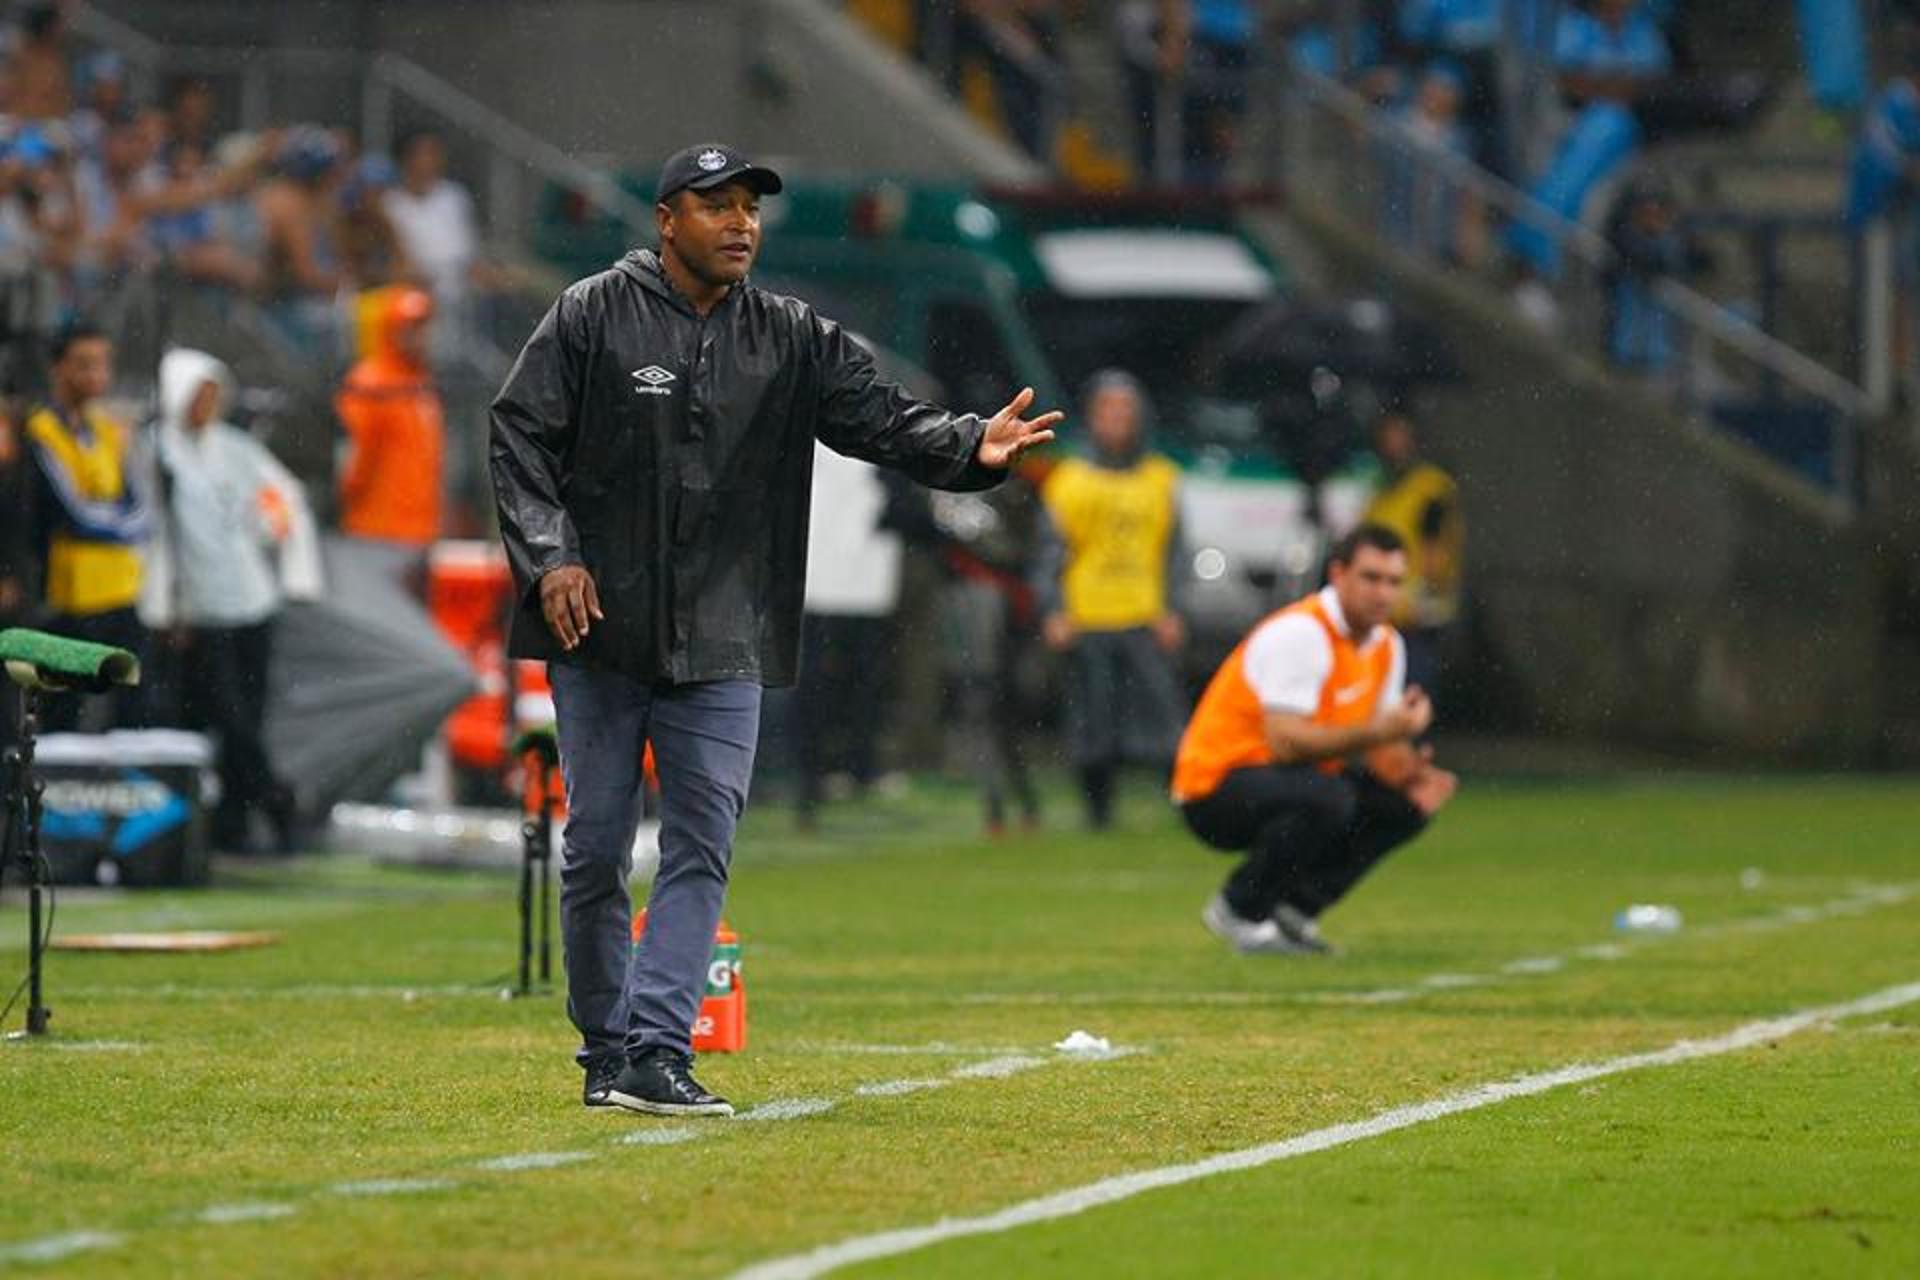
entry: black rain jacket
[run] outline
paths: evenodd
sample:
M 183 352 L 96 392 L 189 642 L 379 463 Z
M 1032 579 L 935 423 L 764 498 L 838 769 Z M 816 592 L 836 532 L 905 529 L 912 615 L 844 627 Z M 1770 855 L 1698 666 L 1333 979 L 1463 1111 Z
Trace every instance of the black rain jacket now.
M 795 679 L 806 560 L 813 441 L 950 491 L 986 490 L 1005 476 L 975 460 L 985 421 L 915 400 L 877 375 L 870 356 L 839 326 L 796 299 L 737 284 L 704 319 L 666 280 L 655 252 L 636 250 L 608 270 L 570 285 L 539 323 L 491 406 L 490 464 L 500 524 L 518 595 L 509 644 L 513 657 L 557 660 L 673 683 L 745 678 L 781 686 Z M 572 654 L 563 652 L 541 614 L 538 585 L 545 572 L 574 563 L 593 575 L 605 616 Z

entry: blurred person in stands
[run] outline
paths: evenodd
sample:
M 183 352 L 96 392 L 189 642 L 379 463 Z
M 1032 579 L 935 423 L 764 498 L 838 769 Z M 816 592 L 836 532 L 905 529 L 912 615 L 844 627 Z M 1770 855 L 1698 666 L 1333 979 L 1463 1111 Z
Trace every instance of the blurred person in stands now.
M 1060 32 L 1057 0 L 960 0 L 955 28 L 955 51 L 957 59 L 978 58 L 992 82 L 1002 121 L 1020 147 L 1045 165 L 1053 163 L 1055 137 L 1065 115 L 1064 90 L 1067 74 L 1060 55 Z
M 1216 849 L 1246 856 L 1201 914 L 1206 927 L 1239 952 L 1276 954 L 1328 952 L 1318 918 L 1352 889 L 1385 855 L 1418 835 L 1454 794 L 1457 778 L 1434 764 L 1431 749 L 1413 745 L 1430 727 L 1433 707 L 1420 687 L 1405 683 L 1405 646 L 1389 622 L 1407 574 L 1407 553 L 1397 534 L 1379 525 L 1362 524 L 1334 545 L 1327 587 L 1265 618 L 1229 656 L 1208 684 L 1182 738 L 1172 784 L 1172 796 L 1193 834 Z
M 1260 12 L 1250 0 L 1135 0 L 1119 10 L 1120 36 L 1135 122 L 1135 160 L 1142 180 L 1212 188 L 1224 184 L 1246 104 L 1247 79 L 1256 50 Z M 1177 107 L 1179 118 L 1178 173 L 1163 174 L 1161 128 L 1163 111 Z
M 202 202 L 182 202 L 154 213 L 147 219 L 147 236 L 154 250 L 186 280 L 250 292 L 260 281 L 260 263 L 234 245 L 223 224 L 221 201 L 212 187 L 220 185 L 216 173 L 198 142 L 176 141 L 166 149 L 166 182 L 174 191 L 205 190 L 209 198 Z M 224 184 L 239 187 L 244 181 Z
M 1561 12 L 1554 36 L 1553 56 L 1562 92 L 1575 106 L 1607 101 L 1630 106 L 1671 74 L 1672 64 L 1670 49 L 1649 5 L 1642 0 L 1588 0 L 1584 7 L 1570 4 Z
M 261 287 L 269 313 L 289 343 L 323 359 L 337 354 L 338 322 L 335 307 L 345 276 L 336 194 L 343 175 L 340 143 L 330 132 L 311 125 L 290 130 L 280 142 L 275 162 L 276 174 L 256 192 L 255 205 L 265 246 Z
M 296 482 L 263 445 L 223 418 L 234 384 L 226 365 L 204 352 L 176 348 L 161 358 L 156 462 L 161 499 L 142 611 L 156 631 L 165 628 L 182 678 L 186 722 L 216 738 L 222 793 L 209 833 L 216 849 L 246 853 L 251 846 L 250 814 L 266 818 L 279 851 L 290 851 L 293 837 L 293 793 L 274 775 L 263 735 L 274 620 L 283 602 L 277 554 L 294 534 L 295 514 L 305 508 Z
M 1608 355 L 1618 367 L 1656 373 L 1668 369 L 1676 355 L 1678 326 L 1674 315 L 1659 301 L 1655 287 L 1662 278 L 1686 283 L 1708 267 L 1708 255 L 1682 219 L 1670 184 L 1651 174 L 1630 181 L 1608 218 L 1607 237 L 1616 254 L 1608 269 Z
M 381 202 L 408 259 L 413 263 L 433 295 L 444 325 L 451 315 L 463 314 L 480 264 L 480 236 L 474 202 L 466 188 L 448 177 L 445 142 L 435 133 L 424 131 L 406 137 L 399 148 L 399 183 L 385 189 Z
M 131 113 L 125 61 L 116 51 L 102 49 L 93 53 L 81 63 L 79 77 L 81 104 L 68 121 L 73 149 L 79 157 L 97 162 L 102 156 L 106 133 L 110 123 Z
M 138 482 L 131 432 L 100 405 L 113 380 L 113 346 L 101 331 L 76 322 L 62 331 L 52 343 L 49 396 L 28 413 L 24 428 L 37 468 L 34 510 L 36 548 L 40 557 L 48 628 L 56 633 L 143 653 L 146 638 L 136 610 L 142 587 L 143 549 L 151 530 L 150 510 Z M 142 714 L 135 689 L 100 696 L 109 706 L 109 726 L 138 724 Z M 53 699 L 47 716 L 50 728 L 73 728 L 80 719 L 82 699 Z
M 1123 371 L 1109 368 L 1091 377 L 1082 401 L 1090 446 L 1086 457 L 1066 459 L 1053 469 L 1040 489 L 1046 512 L 1034 576 L 1047 646 L 1068 658 L 1067 746 L 1081 783 L 1089 825 L 1097 830 L 1110 826 L 1119 768 L 1128 763 L 1150 766 L 1166 776 L 1184 710 L 1173 661 L 1185 641 L 1185 628 L 1173 600 L 1185 577 L 1179 530 L 1179 472 L 1174 463 L 1146 447 L 1147 398 L 1139 381 Z
M 59 120 L 71 115 L 73 104 L 64 9 L 56 0 L 34 0 L 20 10 L 17 41 L 0 76 L 5 113 L 26 120 Z
M 349 440 L 339 486 L 341 530 L 353 536 L 390 543 L 417 553 L 421 561 L 441 531 L 444 439 L 442 407 L 428 358 L 434 303 L 420 288 L 404 287 L 390 292 L 372 351 L 350 368 L 334 403 Z
M 187 145 L 196 147 L 206 154 L 213 154 L 219 141 L 216 129 L 217 102 L 212 87 L 205 79 L 195 76 L 186 76 L 176 80 L 169 86 L 165 99 L 166 130 L 170 145 Z
M 31 309 L 41 272 L 53 272 L 59 279 L 71 267 L 77 246 L 79 223 L 72 164 L 66 153 L 40 125 L 27 125 L 0 141 L 0 288 L 24 290 L 24 301 L 7 300 L 8 314 L 20 314 L 15 306 Z
M 81 227 L 77 265 L 84 297 L 132 269 L 152 261 L 152 246 L 146 235 L 146 208 L 141 200 L 159 185 L 153 165 L 158 156 L 151 131 L 136 113 L 125 113 L 106 122 L 98 159 L 81 159 L 74 173 Z
M 1406 572 L 1391 618 L 1406 647 L 1406 681 L 1436 695 L 1440 691 L 1446 645 L 1461 610 L 1465 529 L 1455 481 L 1446 471 L 1421 456 L 1414 418 L 1405 406 L 1389 404 L 1374 424 L 1372 447 L 1382 474 L 1382 485 L 1364 513 L 1362 521 L 1392 530 L 1406 547 Z
M 353 166 L 352 174 L 341 190 L 341 250 L 348 282 L 362 292 L 408 282 L 418 282 L 419 273 L 385 208 L 385 198 L 393 190 L 398 174 L 391 161 L 383 154 L 371 153 L 360 157 Z
M 1415 94 L 1397 114 L 1401 127 L 1395 136 L 1384 186 L 1386 225 L 1402 246 L 1439 261 L 1478 262 L 1485 254 L 1484 221 L 1479 203 L 1470 189 L 1454 179 L 1443 164 L 1446 157 L 1471 158 L 1471 148 L 1460 117 L 1464 83 L 1456 67 L 1438 62 L 1422 71 Z
M 1894 307 L 1894 361 L 1901 370 L 1912 367 L 1916 265 L 1920 257 L 1920 226 L 1916 226 L 1914 196 L 1920 188 L 1920 57 L 1909 55 L 1907 68 L 1889 80 L 1867 106 L 1854 147 L 1844 212 L 1848 230 L 1865 239 L 1868 252 L 1886 263 L 1902 294 L 1901 305 Z
M 1503 0 L 1404 0 L 1399 9 L 1398 34 L 1402 43 L 1427 69 L 1439 63 L 1448 67 L 1458 79 L 1459 111 L 1470 155 L 1499 168 L 1504 148 L 1499 113 L 1498 57 L 1503 33 Z
M 384 198 L 397 180 L 397 172 L 386 156 L 372 152 L 357 158 L 352 167 L 352 175 L 342 187 L 339 225 L 345 284 L 351 291 L 353 354 L 358 358 L 374 353 L 390 300 L 397 291 L 417 287 L 420 276 L 384 207 Z

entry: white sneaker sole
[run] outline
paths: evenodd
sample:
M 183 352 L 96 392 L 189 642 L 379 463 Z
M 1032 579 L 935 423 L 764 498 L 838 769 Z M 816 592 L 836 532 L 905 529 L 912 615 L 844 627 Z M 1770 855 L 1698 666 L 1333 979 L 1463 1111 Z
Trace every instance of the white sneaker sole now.
M 676 1117 L 681 1116 L 732 1116 L 735 1110 L 729 1102 L 720 1102 L 696 1104 L 664 1103 L 644 1099 L 612 1089 L 607 1095 L 607 1100 L 611 1105 L 642 1114 Z

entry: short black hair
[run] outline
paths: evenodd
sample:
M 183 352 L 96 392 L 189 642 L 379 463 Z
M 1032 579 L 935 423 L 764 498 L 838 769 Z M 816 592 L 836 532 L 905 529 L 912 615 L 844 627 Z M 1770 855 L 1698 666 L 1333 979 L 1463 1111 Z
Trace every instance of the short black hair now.
M 1349 565 L 1361 547 L 1370 547 L 1386 553 L 1404 553 L 1407 548 L 1401 536 L 1391 528 L 1378 523 L 1361 523 L 1334 543 L 1328 555 L 1329 564 Z
M 440 145 L 444 153 L 446 149 L 445 137 L 435 129 L 422 127 L 410 130 L 401 135 L 393 152 L 395 157 L 403 160 L 416 148 L 423 143 L 430 141 Z
M 77 342 L 95 340 L 109 341 L 107 333 L 100 327 L 86 320 L 73 320 L 64 325 L 54 334 L 49 347 L 50 357 L 55 363 L 62 359 Z
M 51 0 L 35 0 L 22 8 L 20 19 L 22 29 L 28 38 L 34 40 L 43 40 L 58 27 L 62 17 L 59 5 Z

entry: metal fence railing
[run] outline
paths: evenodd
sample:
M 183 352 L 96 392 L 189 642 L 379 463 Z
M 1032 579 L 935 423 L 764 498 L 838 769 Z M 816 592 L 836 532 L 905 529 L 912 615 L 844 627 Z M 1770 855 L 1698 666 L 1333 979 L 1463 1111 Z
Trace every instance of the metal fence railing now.
M 1278 164 L 1293 202 L 1374 231 L 1408 259 L 1466 277 L 1509 297 L 1520 316 L 1641 382 L 1681 414 L 1745 442 L 1818 487 L 1840 513 L 1854 510 L 1860 490 L 1860 436 L 1871 404 L 1858 386 L 1724 307 L 1668 277 L 1639 275 L 1598 233 L 1555 212 L 1458 153 L 1434 144 L 1337 82 L 1303 68 L 1292 69 L 1283 101 Z M 1530 237 L 1534 251 L 1516 255 L 1513 245 Z

